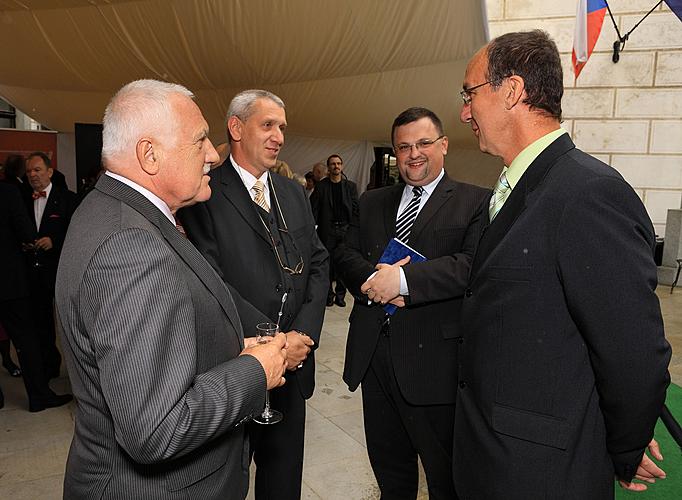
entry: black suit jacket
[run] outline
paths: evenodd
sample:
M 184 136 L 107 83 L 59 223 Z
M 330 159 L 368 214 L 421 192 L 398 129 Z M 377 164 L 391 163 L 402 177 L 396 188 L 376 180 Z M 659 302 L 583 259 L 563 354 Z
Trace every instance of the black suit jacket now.
M 276 322 L 282 296 L 286 289 L 286 277 L 273 252 L 271 241 L 259 217 L 257 209 L 229 157 L 224 164 L 210 173 L 212 194 L 208 201 L 181 211 L 180 216 L 188 236 L 230 287 L 257 310 L 255 315 L 243 314 L 242 321 L 246 336 L 255 336 L 255 324 L 264 321 Z M 289 291 L 280 326 L 284 332 L 294 329 L 306 332 L 319 345 L 328 285 L 328 254 L 316 235 L 310 205 L 302 187 L 295 182 L 273 173 L 269 174 L 290 234 L 304 262 L 303 273 L 292 277 L 293 288 Z M 297 380 L 303 397 L 310 398 L 314 389 L 314 357 L 312 351 L 302 369 L 286 373 L 288 378 Z M 270 207 L 276 210 L 271 191 Z
M 29 293 L 24 257 L 21 248 L 21 243 L 32 243 L 35 239 L 35 229 L 27 213 L 18 188 L 8 183 L 0 183 L 0 261 L 2 266 L 3 277 L 0 281 L 0 300 L 6 300 L 27 297 Z
M 318 234 L 322 242 L 328 246 L 328 243 L 333 220 L 334 212 L 332 189 L 332 181 L 327 177 L 316 184 L 315 189 L 310 197 L 310 201 L 312 208 L 314 218 L 318 226 L 317 228 Z M 349 222 L 358 215 L 358 199 L 357 188 L 355 183 L 346 179 L 341 179 L 341 188 L 343 209 Z
M 404 270 L 409 290 L 408 305 L 391 316 L 391 350 L 396 379 L 403 395 L 410 404 L 453 404 L 457 379 L 456 364 L 459 337 L 463 334 L 458 324 L 461 298 L 467 282 L 470 260 L 477 236 L 482 203 L 489 191 L 479 187 L 453 181 L 445 174 L 414 222 L 410 237 L 410 245 L 429 259 L 425 262 L 405 265 Z M 344 370 L 344 380 L 351 390 L 355 390 L 364 377 L 375 349 L 385 314 L 380 304 L 368 306 L 366 297 L 360 293 L 360 287 L 372 273 L 389 240 L 394 237 L 397 212 L 404 184 L 365 192 L 361 198 L 359 216 L 350 225 L 344 244 L 337 248 L 335 258 L 345 283 L 357 298 L 351 313 Z
M 460 383 L 456 406 L 454 458 L 454 482 L 461 498 L 514 499 L 542 498 L 591 499 L 613 498 L 613 473 L 626 480 L 633 476 L 662 407 L 669 379 L 667 368 L 670 357 L 655 289 L 656 269 L 653 258 L 654 231 L 639 197 L 615 170 L 575 148 L 568 135 L 563 135 L 542 152 L 526 171 L 493 222 L 482 232 L 462 310 L 464 344 L 460 353 Z
M 30 193 L 25 197 L 26 209 L 34 227 L 37 231 L 37 239 L 46 236 L 50 237 L 53 245 L 52 249 L 40 253 L 40 261 L 46 272 L 50 276 L 51 286 L 54 287 L 54 277 L 56 273 L 60 255 L 70 220 L 76 206 L 76 194 L 53 183 L 42 217 L 39 231 L 36 227 L 34 212 L 34 201 Z

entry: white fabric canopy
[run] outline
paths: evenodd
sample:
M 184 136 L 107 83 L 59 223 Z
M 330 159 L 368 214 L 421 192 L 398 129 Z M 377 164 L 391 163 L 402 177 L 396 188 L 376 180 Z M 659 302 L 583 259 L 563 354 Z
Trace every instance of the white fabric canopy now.
M 153 78 L 182 83 L 196 93 L 198 103 L 207 118 L 215 142 L 224 142 L 224 114 L 233 95 L 246 88 L 266 88 L 281 96 L 286 103 L 289 128 L 283 158 L 300 170 L 338 150 L 325 148 L 311 157 L 300 152 L 312 143 L 301 138 L 320 138 L 355 143 L 355 150 L 371 148 L 370 144 L 390 142 L 390 126 L 395 115 L 409 106 L 420 105 L 431 108 L 442 117 L 453 147 L 474 148 L 471 133 L 456 120 L 460 107 L 458 92 L 467 59 L 486 41 L 485 1 L 477 0 L 109 0 L 0 0 L 0 68 L 0 95 L 33 118 L 57 131 L 70 132 L 75 122 L 99 123 L 108 98 L 126 82 L 140 78 Z M 349 153 L 348 167 L 358 154 L 357 162 L 374 161 L 369 153 Z M 368 178 L 355 177 L 362 187 Z

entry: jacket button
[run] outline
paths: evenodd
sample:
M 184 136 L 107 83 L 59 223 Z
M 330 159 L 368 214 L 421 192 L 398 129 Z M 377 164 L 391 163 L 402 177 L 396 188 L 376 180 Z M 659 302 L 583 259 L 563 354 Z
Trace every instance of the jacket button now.
M 459 382 L 459 386 L 461 389 L 465 389 L 467 387 L 467 383 L 465 381 L 461 381 Z
M 276 292 L 281 292 L 283 287 L 281 283 L 280 283 L 278 284 L 277 284 L 276 288 Z
M 471 289 L 467 288 L 465 291 L 465 297 L 471 297 L 473 295 L 473 291 Z

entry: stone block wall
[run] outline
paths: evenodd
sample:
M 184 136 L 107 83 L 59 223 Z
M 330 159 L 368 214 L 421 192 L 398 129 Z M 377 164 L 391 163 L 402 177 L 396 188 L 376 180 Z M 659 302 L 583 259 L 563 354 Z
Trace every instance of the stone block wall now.
M 507 32 L 540 28 L 546 30 L 554 39 L 562 56 L 565 92 L 563 107 L 565 120 L 562 126 L 570 132 L 578 147 L 615 167 L 636 190 L 644 202 L 658 234 L 664 236 L 667 210 L 682 207 L 682 23 L 663 2 L 633 33 L 615 65 L 611 60 L 613 43 L 618 37 L 607 13 L 596 48 L 577 81 L 573 77 L 571 57 L 577 0 L 487 0 L 490 36 L 494 37 Z M 611 0 L 609 4 L 621 34 L 625 34 L 656 4 L 658 0 Z

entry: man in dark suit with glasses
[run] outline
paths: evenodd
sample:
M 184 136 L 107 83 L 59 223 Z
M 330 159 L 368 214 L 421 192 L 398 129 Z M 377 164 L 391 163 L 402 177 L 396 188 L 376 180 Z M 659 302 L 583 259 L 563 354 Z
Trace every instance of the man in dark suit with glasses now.
M 283 294 L 287 294 L 280 323 L 280 331 L 287 332 L 288 350 L 287 384 L 271 392 L 271 407 L 284 413 L 283 421 L 271 426 L 251 425 L 251 443 L 256 465 L 256 498 L 300 499 L 305 421 L 305 400 L 312 395 L 314 387 L 314 362 L 312 351 L 317 347 L 323 322 L 328 281 L 328 254 L 317 235 L 309 201 L 300 184 L 268 171 L 274 166 L 284 141 L 286 122 L 284 104 L 280 98 L 264 90 L 247 90 L 237 95 L 230 104 L 227 116 L 227 127 L 232 153 L 222 166 L 212 171 L 210 185 L 214 194 L 210 200 L 185 210 L 180 217 L 188 236 L 231 288 L 254 306 L 254 314 L 240 313 L 246 336 L 255 336 L 255 323 L 265 321 L 277 322 Z

